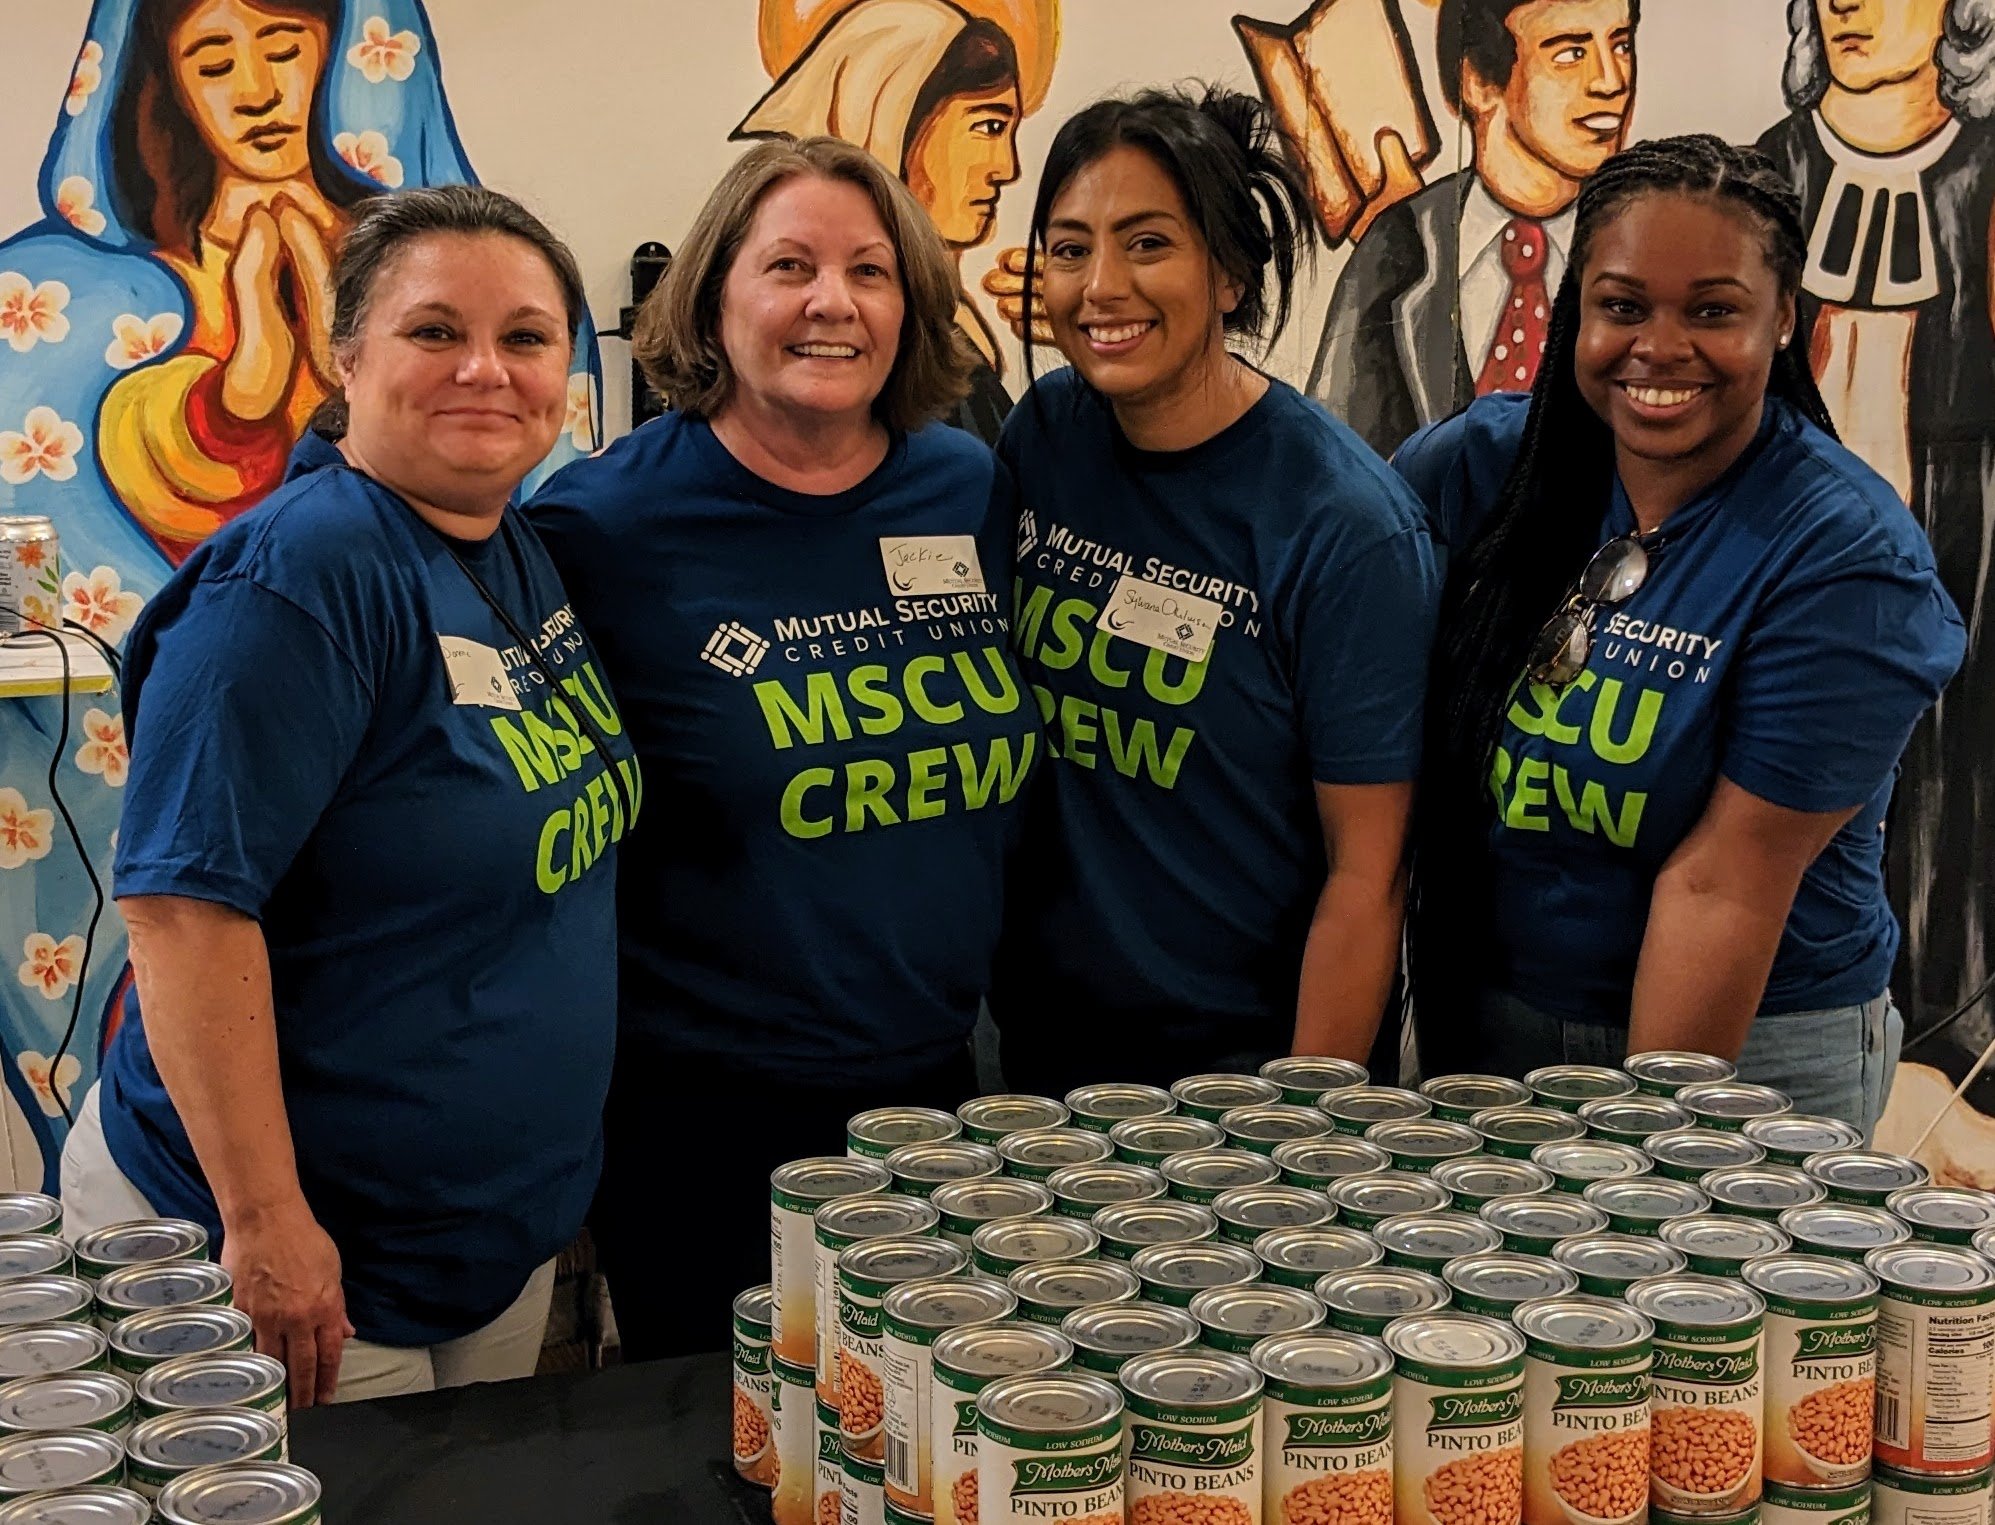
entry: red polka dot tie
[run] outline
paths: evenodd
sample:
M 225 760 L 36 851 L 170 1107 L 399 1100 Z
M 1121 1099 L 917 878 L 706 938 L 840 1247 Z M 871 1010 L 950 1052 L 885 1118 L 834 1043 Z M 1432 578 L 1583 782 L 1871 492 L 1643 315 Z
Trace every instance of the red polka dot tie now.
M 1546 234 L 1541 223 L 1518 217 L 1505 225 L 1499 247 L 1509 286 L 1488 353 L 1479 372 L 1476 386 L 1477 396 L 1506 391 L 1530 391 L 1547 344 L 1551 301 L 1545 277 L 1547 263 Z

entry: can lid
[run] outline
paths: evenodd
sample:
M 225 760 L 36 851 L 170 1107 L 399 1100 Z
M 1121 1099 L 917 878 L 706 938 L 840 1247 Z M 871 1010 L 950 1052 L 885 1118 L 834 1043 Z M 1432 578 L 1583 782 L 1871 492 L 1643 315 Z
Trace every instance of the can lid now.
M 1766 1150 L 1741 1134 L 1730 1134 L 1699 1128 L 1688 1128 L 1650 1136 L 1641 1146 L 1653 1161 L 1706 1171 L 1723 1167 L 1755 1164 L 1764 1161 Z
M 1078 1308 L 1133 1298 L 1140 1294 L 1140 1280 L 1132 1269 L 1122 1262 L 1106 1260 L 1036 1262 L 1013 1270 L 1006 1282 L 1018 1299 L 1049 1307 Z
M 1066 1095 L 1064 1103 L 1071 1115 L 1122 1120 L 1156 1117 L 1171 1114 L 1177 1105 L 1168 1091 L 1147 1084 L 1109 1082 L 1078 1086 Z
M 1064 1127 L 1017 1131 L 1005 1135 L 996 1146 L 998 1157 L 1006 1163 L 1044 1168 L 1052 1168 L 1107 1160 L 1113 1153 L 1114 1143 L 1104 1134 L 1068 1126 Z
M 886 1191 L 893 1177 L 881 1162 L 840 1155 L 797 1159 L 778 1166 L 770 1173 L 772 1191 L 807 1200 L 822 1201 L 869 1192 Z
M 60 1222 L 62 1215 L 60 1201 L 40 1193 L 0 1193 L 0 1232 L 8 1235 L 45 1232 L 52 1225 Z
M 1655 1084 L 1681 1086 L 1699 1083 L 1731 1080 L 1736 1074 L 1736 1066 L 1718 1057 L 1693 1051 L 1673 1050 L 1652 1050 L 1627 1056 L 1622 1067 L 1628 1074 Z
M 1486 1138 L 1514 1144 L 1539 1143 L 1578 1139 L 1585 1134 L 1585 1124 L 1576 1115 L 1541 1106 L 1516 1106 L 1489 1109 L 1471 1115 L 1468 1125 Z
M 96 1295 L 100 1308 L 137 1310 L 193 1304 L 230 1294 L 233 1283 L 229 1272 L 220 1265 L 206 1260 L 152 1263 L 128 1267 L 107 1274 L 98 1285 Z
M 1384 1343 L 1397 1357 L 1433 1365 L 1473 1367 L 1499 1365 L 1523 1357 L 1525 1342 L 1515 1329 L 1497 1320 L 1469 1314 L 1443 1312 L 1412 1316 L 1394 1321 L 1384 1330 Z
M 1860 1148 L 1864 1140 L 1863 1131 L 1840 1119 L 1801 1113 L 1785 1113 L 1750 1119 L 1743 1126 L 1741 1131 L 1745 1137 L 1771 1151 L 1805 1155 L 1813 1153 Z
M 1654 1323 L 1641 1312 L 1608 1298 L 1576 1295 L 1536 1299 L 1520 1304 L 1511 1314 L 1512 1323 L 1525 1337 L 1555 1345 L 1590 1351 L 1610 1352 L 1644 1347 L 1654 1336 Z
M 833 1199 L 818 1206 L 813 1214 L 816 1236 L 821 1244 L 840 1247 L 876 1238 L 901 1237 L 923 1234 L 938 1225 L 940 1213 L 930 1201 L 916 1197 L 882 1192 Z
M 82 1485 L 57 1491 L 27 1495 L 0 1506 L 0 1525 L 147 1525 L 152 1518 L 153 1502 L 129 1488 L 115 1485 Z
M 1636 1089 L 1635 1080 L 1623 1071 L 1602 1066 L 1560 1064 L 1533 1069 L 1523 1077 L 1524 1084 L 1537 1096 L 1556 1096 L 1567 1101 L 1581 1101 L 1629 1095 Z
M 1328 1056 L 1299 1055 L 1279 1057 L 1260 1066 L 1259 1076 L 1289 1090 L 1308 1090 L 1320 1095 L 1330 1091 L 1369 1083 L 1369 1073 L 1365 1066 L 1349 1060 Z
M 1553 1259 L 1583 1276 L 1598 1275 L 1634 1280 L 1683 1272 L 1688 1261 L 1682 1251 L 1654 1240 L 1625 1234 L 1608 1233 L 1577 1237 L 1560 1241 L 1553 1248 Z
M 74 1277 L 52 1276 L 17 1279 L 0 1283 L 0 1325 L 61 1320 L 91 1307 L 95 1299 L 88 1284 Z
M 251 1459 L 284 1441 L 285 1425 L 274 1416 L 252 1408 L 176 1410 L 144 1420 L 133 1428 L 125 1444 L 132 1460 L 153 1467 L 187 1471 L 198 1466 Z
M 1271 1230 L 1255 1239 L 1252 1249 L 1265 1265 L 1296 1272 L 1347 1270 L 1372 1265 L 1383 1257 L 1383 1248 L 1367 1233 L 1342 1225 L 1322 1225 L 1305 1228 Z
M 978 1278 L 950 1276 L 903 1282 L 889 1289 L 882 1298 L 882 1314 L 894 1323 L 917 1328 L 948 1329 L 1007 1318 L 1016 1310 L 1018 1298 L 1006 1284 Z
M 1104 1206 L 1120 1202 L 1144 1200 L 1161 1196 L 1167 1188 L 1165 1180 L 1159 1172 L 1148 1167 L 1116 1160 L 1062 1167 L 1051 1173 L 1044 1184 L 1056 1198 L 1092 1206 Z
M 1578 1115 L 1588 1126 L 1605 1132 L 1650 1135 L 1690 1126 L 1693 1118 L 1686 1110 L 1667 1098 L 1653 1096 L 1631 1095 L 1590 1101 L 1579 1106 Z
M 1441 1161 L 1431 1171 L 1432 1178 L 1457 1196 L 1471 1195 L 1487 1200 L 1503 1196 L 1532 1195 L 1551 1191 L 1555 1182 L 1549 1171 L 1529 1161 L 1501 1156 L 1477 1155 Z
M 1328 1188 L 1327 1195 L 1336 1206 L 1382 1217 L 1412 1212 L 1435 1211 L 1446 1209 L 1453 1199 L 1447 1188 L 1430 1177 L 1407 1171 L 1380 1171 L 1368 1175 L 1340 1178 Z
M 1390 1253 L 1397 1252 L 1443 1259 L 1494 1251 L 1501 1247 L 1501 1233 L 1488 1222 L 1465 1213 L 1445 1211 L 1393 1216 L 1380 1221 L 1372 1230 L 1373 1237 Z
M 49 1371 L 80 1369 L 101 1361 L 109 1345 L 105 1334 L 94 1327 L 73 1323 L 21 1324 L 0 1330 L 0 1381 Z
M 1685 1273 L 1645 1279 L 1630 1286 L 1623 1299 L 1628 1305 L 1653 1320 L 1678 1325 L 1723 1328 L 1754 1320 L 1764 1315 L 1764 1301 L 1758 1293 L 1735 1280 L 1702 1274 Z
M 1100 1234 L 1088 1221 L 1047 1215 L 996 1220 L 980 1225 L 971 1236 L 972 1248 L 979 1254 L 1000 1259 L 1032 1262 L 1079 1258 L 1093 1254 L 1100 1244 Z M 840 1271 L 845 1269 L 845 1256 L 840 1256 Z
M 1440 1276 L 1449 1288 L 1470 1296 L 1520 1303 L 1525 1301 L 1576 1293 L 1579 1284 L 1577 1276 L 1570 1268 L 1544 1257 L 1504 1252 L 1493 1252 L 1462 1257 L 1446 1263 Z
M 1487 1074 L 1464 1073 L 1432 1077 L 1420 1085 L 1419 1092 L 1437 1104 L 1474 1111 L 1528 1104 L 1532 1096 L 1529 1086 L 1511 1078 Z
M 988 1221 L 998 1218 L 1030 1216 L 1050 1211 L 1054 1201 L 1051 1189 L 1042 1182 L 1006 1177 L 980 1177 L 946 1183 L 937 1186 L 930 1200 L 942 1215 L 954 1218 Z
M 1127 1302 L 1092 1306 L 1076 1310 L 1062 1319 L 1061 1330 L 1076 1346 L 1116 1354 L 1132 1354 L 1179 1348 L 1197 1342 L 1201 1327 L 1189 1311 L 1156 1303 Z
M 1582 1192 L 1583 1199 L 1609 1213 L 1656 1219 L 1703 1213 L 1710 1208 L 1710 1198 L 1701 1188 L 1691 1183 L 1650 1175 L 1639 1177 L 1601 1180 L 1590 1183 Z
M 1391 1156 L 1382 1148 L 1365 1140 L 1344 1135 L 1293 1140 L 1276 1146 L 1271 1157 L 1280 1170 L 1317 1176 L 1338 1178 L 1368 1174 L 1389 1169 Z
M 1209 1237 L 1217 1232 L 1218 1220 L 1210 1209 L 1200 1204 L 1159 1199 L 1115 1204 L 1099 1209 L 1090 1221 L 1104 1238 L 1127 1244 L 1164 1244 Z
M 110 1224 L 79 1237 L 75 1244 L 76 1255 L 101 1264 L 137 1264 L 194 1257 L 205 1252 L 208 1241 L 205 1229 L 189 1220 L 162 1218 Z
M 251 1404 L 284 1391 L 286 1375 L 284 1366 L 273 1358 L 256 1352 L 194 1354 L 178 1357 L 152 1368 L 137 1380 L 137 1394 L 141 1403 L 162 1408 L 232 1407 Z
M 1114 1145 L 1131 1149 L 1169 1154 L 1219 1147 L 1224 1143 L 1226 1135 L 1217 1123 L 1201 1117 L 1175 1115 L 1126 1119 L 1110 1127 L 1108 1135 Z
M 116 1437 L 101 1431 L 79 1430 L 71 1431 L 38 1431 L 0 1438 L 0 1485 L 11 1491 L 28 1489 L 41 1490 L 92 1483 L 122 1464 L 125 1446 Z
M 222 1351 L 232 1346 L 246 1346 L 254 1330 L 248 1315 L 233 1307 L 191 1305 L 133 1314 L 119 1321 L 110 1332 L 109 1345 L 123 1354 L 153 1360 Z
M 949 1276 L 966 1268 L 969 1256 L 957 1243 L 930 1237 L 905 1237 L 867 1240 L 840 1251 L 835 1265 L 841 1282 L 849 1278 L 871 1282 L 888 1283 Z M 1002 1223 L 1074 1222 L 1070 1220 L 996 1220 Z M 1073 1225 L 1086 1230 L 1086 1224 Z
M 1744 1263 L 1739 1278 L 1762 1295 L 1815 1302 L 1864 1302 L 1879 1292 L 1879 1278 L 1861 1264 L 1826 1257 L 1792 1253 L 1771 1255 Z
M 1235 1107 L 1280 1101 L 1281 1087 L 1274 1082 L 1255 1075 L 1228 1073 L 1206 1073 L 1179 1078 L 1169 1089 L 1180 1105 L 1191 1105 L 1209 1109 L 1228 1110 Z
M 1909 1228 L 1895 1216 L 1881 1209 L 1857 1205 L 1820 1203 L 1782 1211 L 1777 1221 L 1779 1227 L 1797 1241 L 1853 1249 L 1875 1248 L 1906 1241 L 1911 1237 Z
M 1259 1230 L 1310 1226 L 1324 1222 L 1335 1211 L 1322 1193 L 1295 1187 L 1273 1184 L 1230 1188 L 1216 1195 L 1210 1205 L 1219 1221 Z
M 1235 1284 L 1258 1280 L 1262 1267 L 1257 1255 L 1243 1246 L 1220 1242 L 1202 1241 L 1186 1243 L 1154 1245 L 1138 1251 L 1129 1263 L 1142 1281 L 1175 1288 L 1190 1289 Z
M 1500 1197 L 1485 1203 L 1477 1212 L 1483 1221 L 1503 1232 L 1554 1239 L 1604 1232 L 1608 1227 L 1607 1214 L 1600 1207 L 1581 1198 L 1561 1195 Z
M 1891 1213 L 1908 1223 L 1969 1233 L 1995 1225 L 1995 1193 L 1971 1189 L 1925 1185 L 1898 1189 L 1887 1196 L 1886 1207 Z
M 1063 1373 L 1006 1378 L 986 1388 L 977 1399 L 978 1416 L 1012 1429 L 1041 1433 L 1054 1433 L 1100 1425 L 1114 1419 L 1124 1408 L 1123 1394 L 1114 1386 L 1098 1377 L 1082 1373 Z
M 1273 1336 L 1256 1344 L 1248 1357 L 1265 1377 L 1298 1386 L 1328 1389 L 1367 1387 L 1392 1371 L 1392 1354 L 1382 1342 L 1368 1336 L 1332 1331 L 1318 1331 L 1300 1334 Z
M 956 1115 L 965 1127 L 989 1133 L 1006 1133 L 1066 1125 L 1070 1118 L 1069 1110 L 1060 1102 L 1044 1096 L 1010 1093 L 986 1095 L 972 1098 L 957 1106 Z
M 1064 1365 L 1072 1356 L 1073 1344 L 1063 1333 L 1040 1324 L 1015 1321 L 964 1326 L 940 1335 L 931 1346 L 931 1359 L 938 1366 L 976 1379 L 1040 1371 Z
M 887 1106 L 862 1112 L 850 1118 L 846 1126 L 848 1137 L 880 1146 L 892 1146 L 948 1140 L 960 1135 L 962 1123 L 954 1114 L 931 1108 L 911 1106 Z
M 1649 1173 L 1653 1163 L 1643 1151 L 1631 1145 L 1600 1139 L 1580 1139 L 1549 1142 L 1533 1148 L 1531 1160 L 1559 1176 L 1592 1180 L 1631 1177 Z
M 1316 1108 L 1277 1102 L 1246 1105 L 1229 1109 L 1219 1117 L 1219 1125 L 1228 1136 L 1260 1142 L 1277 1143 L 1322 1136 L 1331 1131 L 1332 1124 L 1327 1116 Z
M 1975 1292 L 1995 1285 L 1995 1269 L 1983 1257 L 1969 1251 L 1940 1245 L 1907 1243 L 1870 1250 L 1864 1257 L 1864 1265 L 1885 1283 L 1925 1290 Z
M 1712 1213 L 1675 1218 L 1662 1224 L 1656 1235 L 1662 1242 L 1693 1256 L 1746 1260 L 1788 1251 L 1792 1246 L 1788 1234 L 1774 1225 L 1760 1220 Z
M 1264 1387 L 1263 1375 L 1251 1362 L 1237 1355 L 1211 1351 L 1185 1351 L 1144 1354 L 1133 1357 L 1120 1369 L 1119 1382 L 1133 1396 L 1147 1401 L 1187 1409 L 1227 1407 L 1258 1396 Z
M 1367 1127 L 1365 1138 L 1394 1153 L 1428 1156 L 1458 1155 L 1480 1151 L 1484 1141 L 1481 1135 L 1464 1124 L 1439 1119 L 1418 1118 L 1385 1121 Z
M 1771 1087 L 1734 1080 L 1701 1083 L 1684 1087 L 1676 1093 L 1677 1103 L 1696 1116 L 1746 1119 L 1792 1111 L 1792 1102 L 1785 1094 Z
M 1186 1152 L 1170 1156 L 1158 1167 L 1168 1182 L 1176 1185 L 1218 1190 L 1236 1186 L 1269 1184 L 1277 1179 L 1280 1169 L 1271 1158 L 1244 1149 L 1220 1147 Z
M 1322 1097 L 1316 1105 L 1330 1117 L 1348 1121 L 1372 1122 L 1421 1117 L 1431 1113 L 1434 1104 L 1426 1097 L 1404 1088 L 1368 1085 L 1337 1090 Z
M 1901 1188 L 1926 1184 L 1931 1175 L 1925 1166 L 1907 1157 L 1875 1151 L 1853 1150 L 1833 1150 L 1805 1157 L 1802 1168 L 1809 1176 L 1828 1185 L 1873 1192 L 1887 1192 Z
M 73 1255 L 67 1242 L 56 1235 L 39 1233 L 0 1236 L 0 1278 L 54 1274 L 67 1274 L 73 1262 Z
M 1194 1295 L 1187 1310 L 1204 1326 L 1237 1335 L 1269 1335 L 1303 1331 L 1320 1325 L 1325 1317 L 1325 1306 L 1312 1294 L 1295 1288 L 1254 1284 L 1209 1288 Z
M 1449 1287 L 1440 1277 L 1417 1269 L 1379 1266 L 1331 1273 L 1317 1280 L 1316 1295 L 1326 1308 L 1372 1318 L 1394 1318 L 1446 1308 L 1451 1296 Z
M 1807 1205 L 1824 1199 L 1827 1187 L 1798 1168 L 1774 1164 L 1722 1167 L 1706 1173 L 1699 1184 L 1715 1204 L 1776 1209 Z
M 44 1374 L 14 1379 L 0 1389 L 0 1425 L 12 1429 L 75 1429 L 96 1427 L 101 1421 L 118 1417 L 130 1408 L 134 1400 L 133 1386 L 125 1378 L 107 1373 L 73 1372 Z
M 310 1514 L 321 1500 L 319 1479 L 305 1469 L 281 1462 L 237 1463 L 196 1469 L 168 1483 L 156 1504 L 163 1525 L 203 1525 L 224 1520 L 236 1525 L 283 1525 Z
M 772 1319 L 773 1303 L 772 1287 L 768 1282 L 744 1290 L 735 1297 L 732 1306 L 733 1317 L 737 1320 L 756 1325 L 768 1325 Z

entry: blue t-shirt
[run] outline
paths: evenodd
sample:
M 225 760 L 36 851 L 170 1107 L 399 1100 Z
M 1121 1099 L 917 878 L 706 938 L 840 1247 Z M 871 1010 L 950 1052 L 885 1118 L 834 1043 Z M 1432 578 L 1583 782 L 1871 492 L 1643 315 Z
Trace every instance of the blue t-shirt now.
M 1417 772 L 1425 677 L 1440 582 L 1418 503 L 1360 439 L 1318 405 L 1279 381 L 1235 424 L 1190 450 L 1156 454 L 1130 445 L 1106 402 L 1064 371 L 1042 379 L 1006 422 L 999 455 L 1017 476 L 1022 510 L 1015 643 L 1048 725 L 1052 762 L 1035 797 L 1010 895 L 1006 940 L 992 1006 L 1008 1042 L 1085 1021 L 1092 1040 L 1128 1037 L 1209 1051 L 1285 1050 L 1292 1036 L 1302 948 L 1328 870 L 1314 786 L 1405 782 Z
M 1655 876 L 1702 815 L 1719 775 L 1759 797 L 1797 812 L 1857 811 L 1804 874 L 1773 963 L 1761 1011 L 1786 1014 L 1868 1001 L 1884 991 L 1899 939 L 1882 880 L 1883 826 L 1898 759 L 1912 728 L 1961 663 L 1964 629 L 1937 576 L 1929 544 L 1887 483 L 1784 402 L 1772 399 L 1757 440 L 1727 474 L 1663 523 L 1645 582 L 1630 599 L 1596 613 L 1588 668 L 1563 691 L 1530 684 L 1512 703 L 1490 779 L 1498 813 L 1488 836 L 1493 872 L 1488 984 L 1560 1017 L 1625 1026 Z M 1409 439 L 1394 462 L 1428 505 L 1437 542 L 1464 547 L 1495 503 L 1519 450 L 1529 399 L 1504 396 L 1483 400 Z M 1601 516 L 1600 543 L 1638 528 L 1618 479 Z
M 529 509 L 616 681 L 649 782 L 670 801 L 670 831 L 638 832 L 620 866 L 624 1029 L 743 1073 L 823 1085 L 915 1074 L 962 1052 L 988 982 L 1014 807 L 1043 746 L 1037 718 L 1010 654 L 1005 603 L 1014 515 L 1008 483 L 984 444 L 943 424 L 895 437 L 882 464 L 852 490 L 823 495 L 788 492 L 742 467 L 701 419 L 669 413 L 555 476 Z
M 202 544 L 143 612 L 130 637 L 124 700 L 132 757 L 113 875 L 118 896 L 173 895 L 220 903 L 259 920 L 268 945 L 283 1088 L 305 1198 L 342 1253 L 347 1310 L 362 1339 L 394 1345 L 436 1344 L 489 1323 L 578 1231 L 596 1184 L 614 1036 L 614 843 L 625 830 L 625 801 L 576 713 L 586 712 L 617 757 L 623 791 L 641 807 L 642 794 L 608 687 L 543 548 L 515 511 L 486 542 L 453 542 L 565 691 L 555 696 L 433 531 L 402 501 L 308 434 L 283 488 Z M 152 1060 L 136 995 L 103 1066 L 102 1119 L 113 1159 L 158 1210 L 220 1228 L 216 1206 Z

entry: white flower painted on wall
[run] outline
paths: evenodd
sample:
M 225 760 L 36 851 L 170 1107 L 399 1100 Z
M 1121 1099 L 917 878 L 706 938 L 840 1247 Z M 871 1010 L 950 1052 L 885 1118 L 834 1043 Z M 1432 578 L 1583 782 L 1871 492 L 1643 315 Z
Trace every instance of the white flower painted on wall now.
M 76 475 L 77 459 L 83 448 L 83 434 L 75 423 L 62 419 L 51 407 L 38 406 L 29 410 L 21 430 L 0 430 L 0 482 L 17 486 L 44 474 L 52 481 L 67 481 Z
M 414 32 L 406 30 L 392 33 L 385 17 L 373 16 L 364 23 L 362 39 L 348 51 L 347 61 L 371 83 L 378 84 L 390 79 L 397 82 L 406 81 L 413 73 L 414 59 L 422 44 Z
M 95 190 L 90 181 L 82 176 L 71 176 L 64 179 L 57 188 L 56 207 L 57 213 L 79 231 L 91 236 L 101 235 L 106 230 L 107 223 L 104 214 L 95 207 Z
M 372 129 L 360 133 L 342 132 L 334 137 L 334 147 L 347 164 L 358 172 L 391 189 L 401 187 L 404 181 L 404 171 L 400 160 L 391 154 L 385 135 Z
M 183 320 L 177 313 L 159 313 L 148 319 L 127 312 L 113 320 L 113 337 L 104 354 L 105 362 L 115 370 L 128 370 L 163 353 L 175 343 L 182 332 Z
M 143 600 L 138 593 L 122 589 L 120 573 L 109 565 L 98 565 L 86 578 L 81 572 L 71 572 L 63 580 L 62 589 L 65 601 L 64 617 L 89 629 L 108 642 L 115 642 L 123 636 L 142 607 Z
M 24 959 L 17 969 L 18 980 L 23 986 L 36 990 L 47 1000 L 59 1000 L 74 985 L 84 957 L 85 943 L 81 935 L 71 935 L 58 942 L 44 932 L 33 932 L 23 942 Z
M 592 451 L 597 444 L 594 421 L 597 393 L 594 377 L 587 372 L 570 375 L 563 432 L 568 434 L 577 449 L 584 452 Z
M 0 334 L 15 352 L 25 353 L 41 342 L 56 344 L 66 338 L 71 324 L 63 313 L 72 295 L 67 285 L 54 279 L 36 284 L 17 271 L 0 271 Z
M 65 112 L 72 117 L 79 116 L 101 83 L 101 68 L 104 56 L 101 45 L 95 39 L 85 43 L 75 64 L 70 85 L 65 98 Z
M 108 714 L 93 707 L 85 712 L 82 727 L 86 738 L 76 754 L 75 763 L 81 772 L 102 776 L 107 785 L 119 789 L 126 783 L 129 765 L 129 754 L 122 716 Z
M 74 1054 L 66 1054 L 51 1068 L 49 1057 L 30 1049 L 19 1056 L 17 1064 L 45 1114 L 50 1117 L 69 1114 L 72 1107 L 71 1089 L 81 1075 L 81 1063 Z
M 52 847 L 54 816 L 52 810 L 31 808 L 19 790 L 11 787 L 0 787 L 0 870 L 16 869 L 47 856 Z

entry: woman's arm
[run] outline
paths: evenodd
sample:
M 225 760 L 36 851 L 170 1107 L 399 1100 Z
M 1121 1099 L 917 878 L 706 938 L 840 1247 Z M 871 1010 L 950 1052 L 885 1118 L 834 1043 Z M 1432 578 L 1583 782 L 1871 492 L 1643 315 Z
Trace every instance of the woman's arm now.
M 1777 947 L 1804 872 L 1857 810 L 1806 812 L 1775 805 L 1721 776 L 1702 817 L 1665 863 L 1655 882 L 1630 1008 L 1629 1052 L 1681 1048 L 1736 1059 L 1760 1004 Z
M 1410 782 L 1372 785 L 1314 785 L 1329 871 L 1317 902 L 1303 954 L 1292 1052 L 1300 1054 L 1328 1054 L 1364 1063 L 1374 1042 L 1399 952 L 1406 889 L 1405 846 L 1414 786 Z
M 258 1349 L 283 1361 L 289 1372 L 291 1402 L 299 1408 L 333 1400 L 345 1341 L 355 1333 L 345 1315 L 339 1253 L 310 1210 L 300 1184 L 281 1084 L 268 956 L 261 927 L 254 919 L 224 905 L 180 896 L 143 895 L 119 900 L 126 919 L 148 1046 L 218 1205 L 223 1227 L 222 1262 L 235 1280 L 235 1302 L 254 1322 Z

